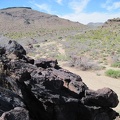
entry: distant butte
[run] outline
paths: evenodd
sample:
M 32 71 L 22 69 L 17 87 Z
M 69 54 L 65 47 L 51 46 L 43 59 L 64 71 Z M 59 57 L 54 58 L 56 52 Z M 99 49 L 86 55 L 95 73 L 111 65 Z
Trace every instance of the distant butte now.
M 12 9 L 21 8 L 32 9 L 31 7 L 7 7 L 9 8 L 4 8 L 0 10 Z

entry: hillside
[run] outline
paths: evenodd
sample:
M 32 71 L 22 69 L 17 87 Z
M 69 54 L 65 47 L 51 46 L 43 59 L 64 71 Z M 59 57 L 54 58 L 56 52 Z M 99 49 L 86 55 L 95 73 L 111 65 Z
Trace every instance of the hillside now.
M 120 37 L 119 28 L 120 30 L 120 19 L 118 18 L 110 19 L 103 24 L 104 25 L 97 27 L 99 28 L 87 27 L 91 25 L 99 26 L 98 25 L 97 23 L 92 23 L 87 26 L 77 22 L 72 22 L 72 21 L 60 18 L 57 16 L 48 14 L 33 10 L 31 8 L 27 7 L 14 7 L 10 8 L 0 9 L 0 34 L 3 34 L 2 38 L 6 37 L 12 39 L 16 40 L 23 45 L 24 45 L 30 56 L 37 57 L 41 56 L 44 57 L 51 57 L 59 59 L 57 60 L 69 61 L 69 60 L 73 62 L 73 59 L 78 55 L 78 59 L 82 57 L 82 61 L 86 63 L 89 62 L 87 63 L 89 64 L 85 66 L 91 69 L 91 65 L 98 69 L 98 65 L 93 66 L 93 62 L 95 64 L 96 62 L 101 64 L 102 62 L 102 66 L 109 64 L 112 64 L 113 61 L 116 61 L 120 59 L 119 41 Z M 77 63 L 71 63 L 76 65 L 79 66 L 78 60 Z
M 48 14 L 33 10 L 31 8 L 27 7 L 13 7 L 11 8 L 1 9 L 0 12 L 0 34 L 5 34 L 3 35 L 13 39 L 16 39 L 24 37 L 35 37 L 42 36 L 46 34 L 48 34 L 52 36 L 52 34 L 57 33 L 55 34 L 60 33 L 65 34 L 63 33 L 69 30 L 81 30 L 85 28 L 86 26 L 77 22 L 74 22 L 64 19 L 57 17 L 59 16 L 53 15 Z
M 106 27 L 112 27 L 116 25 L 119 26 L 120 24 L 120 18 L 112 18 L 114 19 L 109 19 L 105 22 L 103 26 Z
M 95 23 L 91 22 L 87 24 L 87 26 L 95 28 L 103 25 L 105 23 L 99 22 Z
M 79 62 L 78 62 L 81 58 L 82 56 L 82 64 L 86 67 L 81 69 L 100 69 L 102 68 L 98 66 L 101 64 L 103 68 L 107 65 L 110 65 L 120 59 L 119 41 L 120 35 L 119 31 L 120 27 L 120 19 L 118 18 L 110 19 L 107 21 L 101 26 L 93 28 L 94 27 L 87 27 L 91 25 L 91 24 L 96 26 L 101 25 L 96 23 L 92 23 L 86 26 L 77 22 L 72 22 L 72 21 L 60 18 L 57 16 L 48 14 L 33 10 L 31 8 L 27 7 L 14 7 L 10 8 L 2 9 L 0 11 L 0 34 L 3 34 L 2 38 L 6 37 L 12 39 L 16 40 L 23 45 L 24 45 L 29 55 L 35 57 L 40 57 L 38 56 L 57 58 L 58 60 L 69 61 L 70 61 L 71 65 L 77 66 L 81 66 Z M 76 56 L 78 57 L 78 61 L 74 63 L 73 64 L 73 60 Z
M 102 63 L 104 65 L 109 65 L 115 62 L 120 60 L 120 50 L 119 46 L 120 42 L 120 31 L 119 33 L 120 27 L 120 19 L 118 18 L 114 19 L 112 19 L 105 22 L 102 26 L 98 28 L 85 31 L 82 33 L 78 33 L 77 35 L 73 36 L 69 36 L 69 39 L 64 43 L 65 47 L 67 44 L 66 50 L 66 54 L 67 52 L 68 56 L 74 55 L 75 56 L 81 56 L 83 57 L 83 61 L 86 62 L 88 62 L 88 60 L 84 60 L 85 59 L 84 56 L 93 61 L 97 61 L 98 63 Z M 73 49 L 76 48 L 75 50 Z M 76 64 L 78 65 L 77 62 Z M 87 67 L 89 67 L 88 65 Z
M 96 27 L 90 27 L 88 24 L 87 26 L 77 22 L 73 22 L 69 20 L 63 19 L 55 15 L 51 15 L 33 10 L 28 7 L 11 7 L 13 8 L 0 9 L 0 46 L 6 47 L 6 42 L 8 45 L 8 40 L 10 40 L 9 45 L 11 44 L 11 40 L 15 40 L 22 45 L 25 49 L 27 56 L 31 57 L 32 59 L 28 59 L 24 56 L 20 62 L 26 60 L 31 63 L 33 58 L 36 62 L 37 59 L 41 58 L 44 60 L 49 57 L 48 61 L 51 60 L 58 59 L 59 65 L 66 69 L 70 70 L 79 75 L 83 78 L 89 86 L 88 87 L 95 89 L 93 90 L 99 89 L 102 87 L 108 87 L 113 89 L 118 95 L 118 99 L 120 100 L 120 94 L 119 89 L 120 81 L 115 82 L 116 78 L 120 80 L 120 46 L 119 48 L 120 42 L 120 18 L 111 19 L 105 22 L 102 26 Z M 119 70 L 115 73 L 112 72 L 110 73 L 113 78 L 109 79 L 105 74 L 108 69 Z M 11 54 L 7 57 L 14 63 L 14 55 Z M 120 112 L 120 104 L 118 104 L 117 110 L 117 112 Z M 109 84 L 107 83 L 109 80 Z M 45 70 L 43 73 L 44 74 Z

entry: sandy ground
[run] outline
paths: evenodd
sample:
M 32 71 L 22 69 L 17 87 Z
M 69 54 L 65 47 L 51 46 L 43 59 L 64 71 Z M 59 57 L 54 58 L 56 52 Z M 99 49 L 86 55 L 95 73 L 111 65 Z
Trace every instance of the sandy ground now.
M 63 68 L 69 70 L 69 71 L 81 76 L 82 79 L 85 84 L 91 89 L 95 90 L 100 89 L 105 87 L 109 87 L 110 88 L 117 93 L 119 101 L 120 101 L 120 80 L 108 77 L 104 75 L 99 76 L 95 73 L 97 72 L 89 71 L 84 71 L 78 70 L 74 68 L 66 66 L 64 63 L 60 62 L 59 61 L 59 65 Z M 120 112 L 120 102 L 116 108 L 113 108 L 118 112 Z

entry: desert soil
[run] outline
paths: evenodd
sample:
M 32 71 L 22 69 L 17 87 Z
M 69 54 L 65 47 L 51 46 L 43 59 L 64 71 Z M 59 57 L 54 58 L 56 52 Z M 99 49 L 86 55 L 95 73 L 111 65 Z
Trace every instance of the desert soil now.
M 91 89 L 95 90 L 100 89 L 105 87 L 109 87 L 110 88 L 117 93 L 119 101 L 120 101 L 120 80 L 118 79 L 111 78 L 106 76 L 102 74 L 103 75 L 98 75 L 99 70 L 98 72 L 94 71 L 95 72 L 91 71 L 83 71 L 76 69 L 72 67 L 68 67 L 67 64 L 66 66 L 64 62 L 59 62 L 59 65 L 63 68 L 69 70 L 69 71 L 74 73 L 80 76 L 81 76 L 82 79 L 85 84 Z M 120 112 L 120 102 L 116 108 L 113 108 L 118 112 Z

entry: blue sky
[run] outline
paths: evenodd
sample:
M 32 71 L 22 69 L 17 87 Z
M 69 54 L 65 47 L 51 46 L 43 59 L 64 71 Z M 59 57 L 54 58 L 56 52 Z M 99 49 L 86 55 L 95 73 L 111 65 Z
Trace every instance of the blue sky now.
M 77 21 L 81 23 L 86 24 L 90 22 L 104 22 L 108 19 L 113 18 L 120 17 L 120 0 L 0 0 L 0 9 L 8 7 L 31 7 L 32 9 L 47 13 L 52 14 L 58 15 L 60 17 L 72 20 L 73 21 Z

